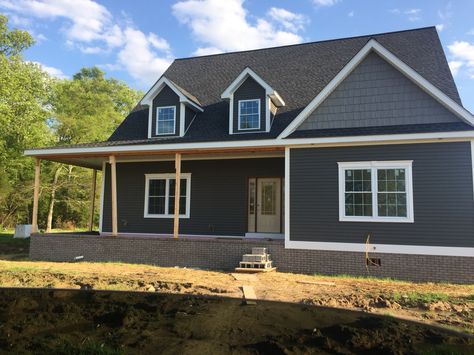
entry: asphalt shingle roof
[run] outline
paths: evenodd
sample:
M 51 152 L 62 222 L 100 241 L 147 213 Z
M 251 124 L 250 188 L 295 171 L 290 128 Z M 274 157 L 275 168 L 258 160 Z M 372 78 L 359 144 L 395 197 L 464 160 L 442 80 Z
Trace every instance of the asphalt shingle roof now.
M 176 84 L 204 108 L 204 113 L 199 113 L 185 136 L 177 139 L 184 142 L 238 140 L 247 139 L 265 139 L 277 137 L 287 126 L 372 37 L 456 102 L 461 102 L 437 33 L 434 27 L 419 29 L 294 45 L 232 53 L 180 59 L 175 60 L 163 75 Z M 287 104 L 279 110 L 269 133 L 228 135 L 228 102 L 221 99 L 220 95 L 228 86 L 248 65 L 277 91 Z M 138 107 L 123 122 L 111 136 L 109 141 L 141 140 L 147 137 L 148 116 L 147 108 Z M 163 139 L 163 143 L 168 143 L 170 139 Z

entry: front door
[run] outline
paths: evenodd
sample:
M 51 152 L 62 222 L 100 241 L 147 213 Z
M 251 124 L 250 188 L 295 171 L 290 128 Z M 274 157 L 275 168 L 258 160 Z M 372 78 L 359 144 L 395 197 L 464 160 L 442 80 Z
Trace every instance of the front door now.
M 257 190 L 256 188 L 257 199 L 256 232 L 263 233 L 281 233 L 281 178 L 257 178 Z

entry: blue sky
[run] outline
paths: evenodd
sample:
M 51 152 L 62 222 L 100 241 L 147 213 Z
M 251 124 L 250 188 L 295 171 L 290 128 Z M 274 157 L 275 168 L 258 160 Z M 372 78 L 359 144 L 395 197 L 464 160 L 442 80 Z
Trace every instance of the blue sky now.
M 265 47 L 369 34 L 436 25 L 465 107 L 474 113 L 474 16 L 474 0 L 425 0 L 421 1 L 387 0 L 245 0 L 148 0 L 0 0 L 0 11 L 9 17 L 11 26 L 29 30 L 37 40 L 37 44 L 26 52 L 26 59 L 39 63 L 51 74 L 61 77 L 70 77 L 82 67 L 96 65 L 106 71 L 108 75 L 124 80 L 133 87 L 147 90 L 174 58 Z

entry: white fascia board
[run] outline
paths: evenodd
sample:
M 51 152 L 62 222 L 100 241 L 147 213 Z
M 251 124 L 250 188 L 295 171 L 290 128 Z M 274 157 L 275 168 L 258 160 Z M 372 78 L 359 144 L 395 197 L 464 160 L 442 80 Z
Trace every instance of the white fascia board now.
M 266 95 L 270 96 L 277 106 L 284 106 L 285 104 L 283 100 L 277 92 L 257 74 L 250 68 L 246 67 L 239 75 L 226 89 L 221 95 L 221 99 L 230 99 L 233 94 L 242 84 L 248 77 L 252 77 L 257 83 L 265 89 Z
M 441 91 L 393 54 L 374 39 L 371 39 L 346 65 L 329 83 L 304 109 L 278 137 L 279 139 L 288 137 L 336 88 L 366 57 L 372 50 L 379 55 L 441 104 L 468 124 L 474 125 L 474 117 L 472 114 Z
M 201 112 L 204 110 L 198 105 L 190 100 L 184 95 L 182 93 L 176 86 L 165 77 L 163 77 L 157 81 L 153 87 L 149 91 L 142 99 L 139 103 L 143 105 L 147 105 L 151 106 L 153 100 L 163 88 L 166 85 L 172 89 L 178 96 L 181 103 L 184 103 Z
M 474 130 L 472 131 L 442 132 L 426 133 L 382 135 L 312 138 L 282 139 L 269 139 L 238 141 L 216 142 L 184 143 L 162 144 L 153 144 L 131 145 L 99 147 L 82 147 L 50 149 L 33 149 L 25 150 L 24 154 L 28 156 L 35 156 L 60 155 L 88 153 L 118 153 L 125 152 L 134 153 L 155 151 L 159 152 L 174 151 L 178 150 L 181 151 L 199 149 L 246 148 L 271 147 L 282 147 L 315 146 L 328 144 L 333 145 L 338 145 L 386 143 L 402 141 L 408 143 L 426 140 L 430 140 L 442 142 L 445 139 L 453 139 L 471 141 L 474 137 Z

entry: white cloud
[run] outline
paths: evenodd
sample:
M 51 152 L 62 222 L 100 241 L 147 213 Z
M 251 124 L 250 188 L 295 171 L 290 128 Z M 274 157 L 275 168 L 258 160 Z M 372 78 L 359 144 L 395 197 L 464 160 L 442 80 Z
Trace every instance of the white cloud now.
M 400 9 L 396 8 L 388 10 L 390 13 L 395 14 L 397 15 L 401 13 Z
M 165 40 L 153 34 L 146 35 L 142 32 L 128 26 L 124 31 L 125 46 L 119 51 L 118 55 L 117 64 L 126 69 L 131 76 L 142 84 L 151 85 L 163 73 L 170 64 L 172 60 L 168 53 L 169 45 Z M 159 43 L 160 48 L 163 53 L 159 54 L 155 52 Z
M 13 21 L 34 24 L 33 19 L 38 19 L 54 21 L 60 21 L 61 30 L 64 34 L 66 47 L 71 50 L 78 50 L 83 53 L 92 55 L 106 52 L 116 54 L 116 63 L 101 65 L 112 70 L 126 70 L 131 76 L 142 84 L 148 84 L 154 82 L 163 72 L 171 62 L 171 51 L 169 43 L 164 39 L 153 33 L 146 35 L 138 29 L 134 28 L 130 20 L 126 21 L 127 25 L 120 25 L 106 7 L 93 0 L 0 0 L 0 9 L 4 9 L 16 16 Z M 61 77 L 60 70 L 42 65 L 44 69 L 54 75 Z M 35 37 L 39 40 L 44 40 L 39 35 Z M 34 32 L 34 28 L 29 28 L 29 32 Z
M 456 76 L 460 68 L 462 67 L 463 63 L 462 61 L 455 61 L 453 60 L 448 62 L 450 69 L 454 77 L 455 76 Z
M 268 15 L 276 22 L 279 23 L 286 29 L 293 32 L 297 32 L 304 29 L 304 26 L 310 21 L 307 17 L 301 14 L 294 13 L 282 8 L 273 7 L 268 11 Z
M 436 29 L 440 32 L 444 30 L 445 28 L 445 24 L 437 24 L 436 27 Z
M 341 1 L 339 0 L 313 0 L 313 3 L 317 6 L 322 7 L 326 6 L 327 7 L 332 6 Z
M 474 78 L 474 44 L 464 41 L 456 41 L 451 44 L 447 46 L 451 57 L 453 58 L 450 62 L 450 67 L 453 72 L 454 76 L 461 68 L 466 67 L 467 69 L 467 74 L 472 78 Z
M 59 79 L 66 79 L 67 77 L 67 75 L 62 72 L 63 71 L 58 68 L 48 66 L 39 62 L 34 62 L 30 62 L 37 65 L 41 67 L 41 69 L 47 73 L 51 76 L 55 77 Z
M 417 21 L 421 19 L 421 9 L 413 8 L 414 9 L 409 9 L 404 12 L 408 17 L 408 20 L 413 22 Z
M 444 30 L 444 29 L 450 25 L 451 25 L 451 19 L 453 15 L 452 4 L 451 2 L 448 2 L 444 9 L 440 10 L 437 11 L 438 16 L 442 22 L 441 24 L 435 25 L 439 32 L 440 31 Z
M 243 6 L 244 0 L 205 0 L 201 1 L 195 0 L 183 0 L 173 5 L 172 9 L 175 16 L 180 22 L 188 26 L 196 40 L 205 45 L 199 48 L 195 53 L 211 53 L 243 50 L 299 43 L 302 41 L 302 37 L 297 33 L 303 26 L 300 15 L 282 9 L 270 10 L 270 15 L 268 19 L 256 18 L 255 23 L 251 23 L 247 17 L 247 11 Z M 286 16 L 285 22 L 282 19 Z
M 224 52 L 220 49 L 213 47 L 206 47 L 204 48 L 198 48 L 195 52 L 194 50 L 193 55 L 198 56 L 210 55 L 215 54 L 219 54 Z
M 466 33 L 469 35 L 474 35 L 474 28 L 470 30 Z

